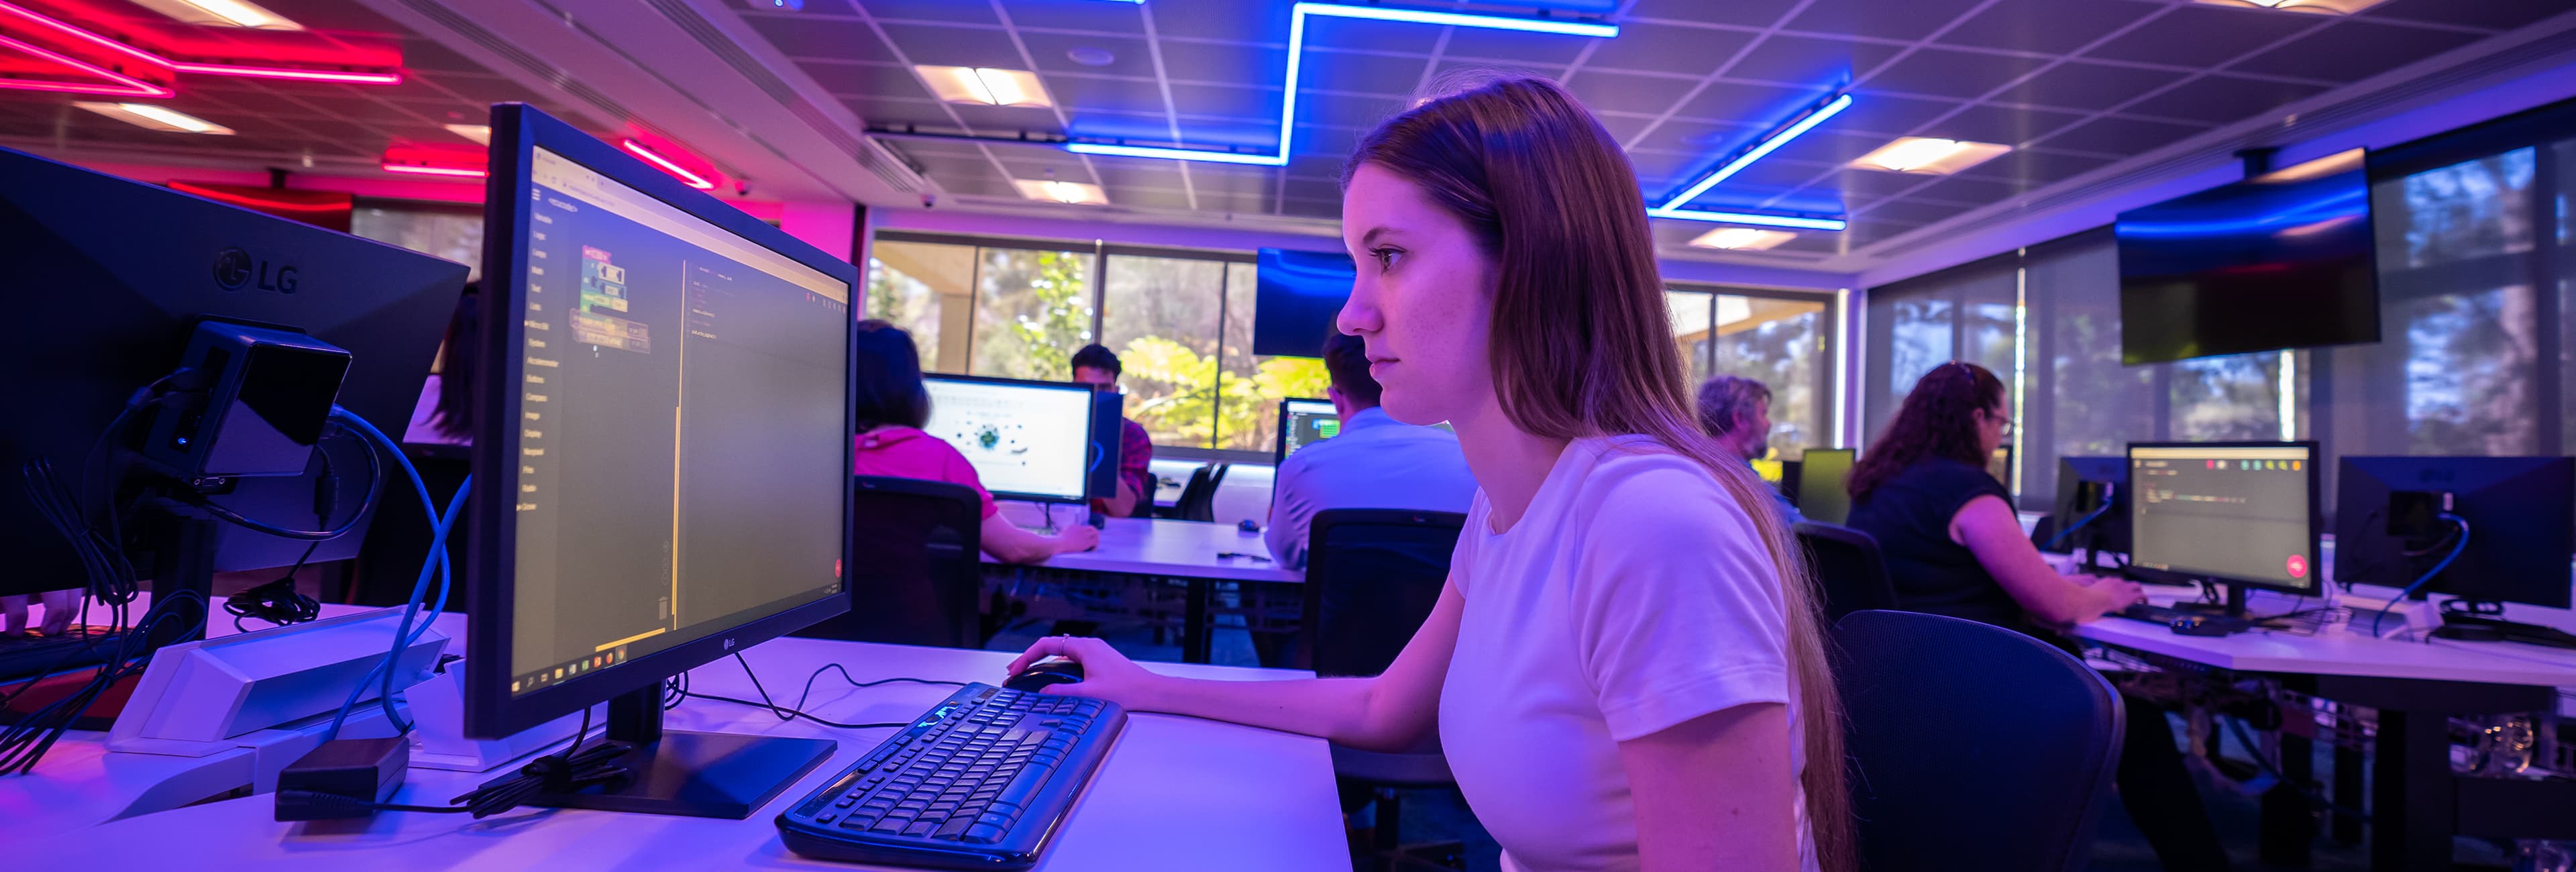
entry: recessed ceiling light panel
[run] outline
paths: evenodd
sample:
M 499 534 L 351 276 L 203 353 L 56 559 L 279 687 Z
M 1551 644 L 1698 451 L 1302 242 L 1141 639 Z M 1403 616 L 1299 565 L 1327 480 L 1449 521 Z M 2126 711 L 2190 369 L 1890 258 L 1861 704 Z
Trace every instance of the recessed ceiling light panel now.
M 458 136 L 471 141 L 479 145 L 488 146 L 491 131 L 489 125 L 445 124 L 443 128 Z
M 1105 193 L 1098 185 L 1052 180 L 1014 179 L 1012 184 L 1025 197 L 1029 199 L 1071 204 L 1090 205 L 1107 204 Z
M 2380 4 L 2386 0 L 2195 0 L 2202 4 L 2328 15 L 2342 15 L 2354 13 Z
M 134 125 L 159 131 L 214 135 L 234 135 L 234 130 L 159 105 L 142 103 L 114 103 L 77 101 L 72 104 L 79 108 Z
M 1010 69 L 919 65 L 914 68 L 938 97 L 945 101 L 980 105 L 1046 107 L 1054 105 L 1034 72 Z
M 275 30 L 302 30 L 302 25 L 246 0 L 132 0 L 137 4 L 178 20 L 205 25 Z
M 1783 231 L 1758 229 L 1749 227 L 1730 227 L 1713 230 L 1689 241 L 1688 246 L 1726 250 L 1752 251 L 1767 250 L 1795 238 L 1795 234 Z
M 1851 162 L 1851 167 L 1881 171 L 1944 175 L 1960 171 L 2010 151 L 2011 147 L 2006 145 L 1924 137 L 1902 137 Z

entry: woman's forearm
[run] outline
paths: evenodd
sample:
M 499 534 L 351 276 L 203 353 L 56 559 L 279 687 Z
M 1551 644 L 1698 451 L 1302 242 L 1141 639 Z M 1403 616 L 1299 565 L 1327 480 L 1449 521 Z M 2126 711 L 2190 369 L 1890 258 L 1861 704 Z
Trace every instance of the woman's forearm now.
M 1367 750 L 1399 751 L 1410 749 L 1421 737 L 1424 724 L 1408 724 L 1387 706 L 1375 704 L 1371 678 L 1329 678 L 1280 681 L 1234 681 L 1180 678 L 1158 675 L 1143 685 L 1128 704 L 1129 709 L 1201 717 L 1326 738 L 1339 744 Z

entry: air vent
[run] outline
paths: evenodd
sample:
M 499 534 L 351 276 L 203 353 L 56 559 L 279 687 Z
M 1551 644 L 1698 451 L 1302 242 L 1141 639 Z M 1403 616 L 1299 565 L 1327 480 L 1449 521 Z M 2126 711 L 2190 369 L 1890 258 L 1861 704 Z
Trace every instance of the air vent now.
M 810 128 L 896 189 L 914 193 L 928 188 L 928 182 L 874 142 L 852 134 L 755 59 L 691 7 L 679 0 L 647 0 L 648 4 Z

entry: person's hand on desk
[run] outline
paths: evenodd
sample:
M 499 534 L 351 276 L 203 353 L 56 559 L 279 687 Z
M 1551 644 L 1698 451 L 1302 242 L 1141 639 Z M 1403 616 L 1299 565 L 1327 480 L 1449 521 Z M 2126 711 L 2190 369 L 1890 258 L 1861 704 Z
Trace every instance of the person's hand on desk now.
M 1145 688 L 1157 678 L 1099 638 L 1069 636 L 1051 636 L 1040 639 L 1008 666 L 1005 676 L 1015 676 L 1032 664 L 1051 656 L 1065 657 L 1080 665 L 1083 671 L 1081 682 L 1048 685 L 1039 692 L 1103 699 L 1133 710 L 1147 708 L 1141 703 Z
M 2124 578 L 2083 574 L 2064 576 L 2069 582 L 2081 588 L 2093 598 L 2086 610 L 2091 613 L 2077 622 L 2088 623 L 2136 604 L 2145 603 L 2148 599 L 2140 583 Z

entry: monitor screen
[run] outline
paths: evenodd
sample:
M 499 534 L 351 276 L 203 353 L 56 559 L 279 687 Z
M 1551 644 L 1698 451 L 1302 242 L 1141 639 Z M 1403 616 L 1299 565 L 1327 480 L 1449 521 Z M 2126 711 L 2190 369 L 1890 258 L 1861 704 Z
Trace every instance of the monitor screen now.
M 1083 502 L 1088 496 L 1095 391 L 1086 385 L 929 375 L 925 379 L 933 405 L 926 431 L 956 447 L 974 467 L 986 490 L 1001 498 L 1054 502 Z
M 540 145 L 529 152 L 524 275 L 510 277 L 491 311 L 517 312 L 512 363 L 496 379 L 516 390 L 485 407 L 504 412 L 480 430 L 501 447 L 497 484 L 515 505 L 508 674 L 511 695 L 525 695 L 831 597 L 840 590 L 847 506 L 850 284 Z
M 2118 215 L 2115 228 L 2121 285 L 2120 333 L 2124 362 L 2129 365 L 2270 350 L 2379 341 L 2380 323 L 2369 193 L 2359 150 Z
M 1309 445 L 1338 435 L 1340 422 L 1338 414 L 1330 401 L 1293 399 L 1282 401 L 1278 431 L 1280 441 L 1275 452 L 1277 460 L 1282 460 Z
M 2132 567 L 2186 577 L 2200 577 L 2294 591 L 2310 591 L 2318 586 L 2316 487 L 2318 476 L 2315 443 L 2268 443 L 2134 444 L 2129 447 Z
M 1763 481 L 1776 487 L 1781 485 L 1784 472 L 1783 461 L 1768 459 L 1755 459 L 1748 462 L 1752 469 Z
M 1335 322 L 1356 280 L 1356 264 L 1351 257 L 1341 253 L 1260 249 L 1257 258 L 1253 354 L 1319 358 L 1325 341 L 1336 333 Z
M 2053 509 L 2055 532 L 2047 550 L 2064 554 L 2077 546 L 2121 553 L 2130 551 L 2129 516 L 2127 507 L 2128 463 L 2126 457 L 2097 457 L 2067 456 L 2060 459 Z
M 1850 471 L 1856 459 L 1856 449 L 1827 449 L 1809 448 L 1802 458 L 1796 499 L 1800 514 L 1812 521 L 1838 525 L 1846 522 L 1850 509 L 1850 499 L 1847 483 Z

